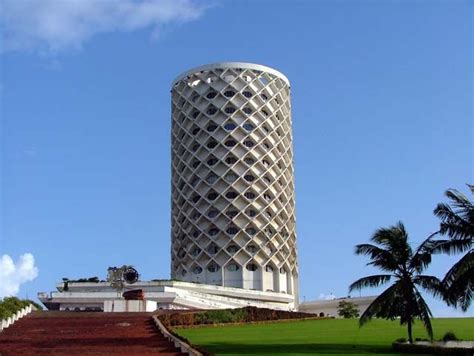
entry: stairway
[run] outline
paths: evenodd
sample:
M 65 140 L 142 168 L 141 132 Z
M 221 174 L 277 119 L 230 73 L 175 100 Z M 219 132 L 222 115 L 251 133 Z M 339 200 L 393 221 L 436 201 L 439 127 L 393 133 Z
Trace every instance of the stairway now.
M 13 355 L 127 355 L 138 355 L 142 356 L 159 354 L 172 356 L 183 355 L 172 343 L 163 337 L 154 324 L 150 313 L 120 313 L 47 311 L 45 312 L 34 312 L 18 321 L 12 326 L 0 333 L 0 355 L 4 356 Z

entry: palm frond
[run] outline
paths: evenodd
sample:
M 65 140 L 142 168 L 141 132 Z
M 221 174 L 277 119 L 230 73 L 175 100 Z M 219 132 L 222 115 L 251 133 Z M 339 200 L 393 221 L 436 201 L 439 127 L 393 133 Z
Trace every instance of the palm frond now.
M 442 282 L 447 291 L 445 296 L 447 303 L 456 307 L 459 305 L 464 312 L 469 308 L 474 292 L 473 290 L 474 286 L 474 251 L 471 250 L 454 265 L 447 273 Z
M 388 288 L 378 296 L 371 303 L 360 317 L 359 320 L 359 326 L 362 326 L 369 321 L 374 317 L 381 317 L 390 319 L 394 319 L 399 316 L 398 309 L 400 299 L 400 295 L 399 291 L 400 287 L 400 283 L 397 282 Z
M 474 238 L 474 203 L 470 202 L 462 193 L 454 189 L 450 189 L 444 194 L 451 200 L 449 205 L 445 203 L 438 204 L 434 211 L 435 215 L 440 218 L 441 222 L 440 227 L 440 233 L 449 235 L 449 236 L 454 239 Z M 472 186 L 468 185 L 468 187 L 472 190 Z
M 409 269 L 414 269 L 417 273 L 421 273 L 432 261 L 432 256 L 433 248 L 438 244 L 432 239 L 440 232 L 436 232 L 429 235 L 418 247 L 412 257 L 409 264 Z
M 355 246 L 355 254 L 360 255 L 364 255 L 368 256 L 372 260 L 367 264 L 376 266 L 386 271 L 394 271 L 398 266 L 398 262 L 394 259 L 392 254 L 388 251 L 384 249 L 374 245 L 370 244 L 360 244 Z
M 473 244 L 473 240 L 469 238 L 463 239 L 454 239 L 434 240 L 431 249 L 432 254 L 440 253 L 444 253 L 450 255 L 461 253 L 463 253 L 471 249 Z
M 415 294 L 418 310 L 418 316 L 422 321 L 429 336 L 432 341 L 433 339 L 433 331 L 430 319 L 432 317 L 432 313 L 429 307 L 417 289 L 415 288 L 414 292 Z
M 423 275 L 418 275 L 413 278 L 413 283 L 420 286 L 421 287 L 425 290 L 433 295 L 433 296 L 441 298 L 445 295 L 445 290 L 444 286 L 440 280 L 436 277 L 435 276 Z
M 380 245 L 384 246 L 387 251 L 392 254 L 392 255 L 397 262 L 397 264 L 405 264 L 407 260 L 411 257 L 412 253 L 411 247 L 408 243 L 408 235 L 404 226 L 402 222 L 399 222 L 395 225 L 391 226 L 387 228 L 381 228 L 376 231 L 370 240 Z
M 374 275 L 370 276 L 361 278 L 354 282 L 349 286 L 349 292 L 351 292 L 355 290 L 360 290 L 364 288 L 377 287 L 386 283 L 389 282 L 392 276 L 390 275 Z

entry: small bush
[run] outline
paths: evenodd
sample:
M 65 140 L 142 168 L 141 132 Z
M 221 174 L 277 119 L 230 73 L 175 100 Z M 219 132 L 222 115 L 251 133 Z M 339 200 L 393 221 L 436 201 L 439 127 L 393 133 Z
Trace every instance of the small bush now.
M 7 318 L 13 315 L 20 310 L 29 305 L 32 304 L 31 301 L 27 300 L 21 300 L 15 297 L 6 297 L 0 301 L 0 320 L 6 319 Z
M 395 342 L 400 343 L 406 343 L 407 341 L 407 339 L 403 337 L 402 338 L 396 339 Z
M 447 342 L 448 341 L 460 341 L 452 331 L 447 331 L 443 337 L 442 337 L 441 341 Z

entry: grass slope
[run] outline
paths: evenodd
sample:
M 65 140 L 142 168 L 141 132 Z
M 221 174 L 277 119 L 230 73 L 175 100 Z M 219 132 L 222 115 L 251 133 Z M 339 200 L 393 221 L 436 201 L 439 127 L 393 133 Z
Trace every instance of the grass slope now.
M 310 354 L 327 355 L 356 355 L 375 354 L 380 355 L 393 354 L 391 343 L 398 338 L 406 337 L 406 327 L 401 327 L 398 321 L 373 320 L 360 329 L 356 319 L 329 319 L 325 320 L 316 320 L 298 321 L 264 324 L 256 324 L 184 329 L 175 330 L 196 345 L 200 346 L 217 355 L 260 355 L 265 354 L 306 355 Z M 448 331 L 454 331 L 457 337 L 466 340 L 474 340 L 474 318 L 439 318 L 432 320 L 435 339 L 439 339 Z M 421 322 L 417 322 L 414 327 L 414 337 L 427 338 L 426 332 L 423 330 Z

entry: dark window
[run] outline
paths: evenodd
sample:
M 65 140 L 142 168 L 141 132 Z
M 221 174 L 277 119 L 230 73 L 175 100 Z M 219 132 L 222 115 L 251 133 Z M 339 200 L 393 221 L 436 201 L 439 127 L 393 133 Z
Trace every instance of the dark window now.
M 246 229 L 246 232 L 250 235 L 255 235 L 256 231 L 256 229 L 251 227 L 250 227 Z
M 203 271 L 202 267 L 198 266 L 196 266 L 195 268 L 194 266 L 193 272 L 194 274 L 198 274 L 202 273 L 202 269 Z
M 207 147 L 211 149 L 216 147 L 217 146 L 217 142 L 215 141 L 210 141 L 207 145 Z
M 254 95 L 249 91 L 245 91 L 241 93 L 245 96 L 243 97 L 250 98 Z
M 199 114 L 199 111 L 194 111 L 192 114 L 192 116 L 195 120 Z
M 196 203 L 200 200 L 200 196 L 199 195 L 195 195 L 192 199 L 193 202 Z
M 227 194 L 226 192 L 226 197 L 230 199 L 232 199 L 236 198 L 238 194 L 235 192 L 228 192 Z
M 263 195 L 265 200 L 270 201 L 272 200 L 272 198 L 269 194 L 265 194 Z
M 216 254 L 219 250 L 217 245 L 213 244 L 209 246 L 208 251 L 208 252 L 212 254 Z
M 252 209 L 248 209 L 246 212 L 247 215 L 251 217 L 255 217 L 257 213 L 256 211 Z
M 238 231 L 237 227 L 228 227 L 226 231 L 228 234 L 235 235 Z
M 208 158 L 207 164 L 211 166 L 217 163 L 219 161 L 215 158 L 210 158 L 209 160 Z
M 258 270 L 258 266 L 256 264 L 252 263 L 248 264 L 247 263 L 246 269 L 250 271 L 256 271 Z
M 250 252 L 251 253 L 255 253 L 257 251 L 257 247 L 254 245 L 248 245 L 246 248 L 246 250 Z
M 252 192 L 246 192 L 244 195 L 245 197 L 249 199 L 253 199 L 255 198 L 255 194 Z
M 247 148 L 248 146 L 249 148 L 254 146 L 254 142 L 250 140 L 246 140 L 245 142 L 244 140 L 244 144 Z
M 208 271 L 211 272 L 217 272 L 219 269 L 219 267 L 214 263 L 210 264 L 208 267 Z
M 219 230 L 216 228 L 211 228 L 209 231 L 209 235 L 214 236 L 218 234 Z
M 218 215 L 218 211 L 216 210 L 212 210 L 208 212 L 208 216 L 209 218 L 213 218 L 217 216 Z
M 193 238 L 197 238 L 199 235 L 200 234 L 198 230 L 194 230 L 192 234 Z
M 236 145 L 236 141 L 234 140 L 228 140 L 225 142 L 225 146 L 228 147 L 232 147 Z
M 194 130 L 193 128 L 192 134 L 195 135 L 200 131 L 200 128 L 195 128 Z
M 207 112 L 208 115 L 214 115 L 217 111 L 217 109 L 213 107 L 212 107 L 208 109 Z
M 212 132 L 216 130 L 217 129 L 217 125 L 213 124 L 212 124 L 207 127 L 207 131 Z
M 225 161 L 226 161 L 227 164 L 233 164 L 237 162 L 237 159 L 234 157 L 227 157 Z
M 213 192 L 212 192 L 208 194 L 207 197 L 208 199 L 212 201 L 216 199 L 218 195 L 217 193 Z
M 213 174 L 211 174 L 207 177 L 206 181 L 210 184 L 213 184 L 217 179 L 218 178 L 217 175 Z
M 209 99 L 212 99 L 216 97 L 217 93 L 217 92 L 212 91 L 210 92 L 205 96 Z
M 199 149 L 199 144 L 195 144 L 192 148 L 192 151 L 195 152 Z
M 237 217 L 238 211 L 232 210 L 228 211 L 225 214 L 230 218 L 234 218 L 236 215 Z
M 264 93 L 260 94 L 260 97 L 263 99 L 261 100 L 267 101 L 268 99 L 268 97 L 264 94 L 262 94 Z
M 248 157 L 244 159 L 245 163 L 249 164 L 250 165 L 254 164 L 255 162 L 255 160 L 253 158 L 249 157 Z
M 244 178 L 245 180 L 251 182 L 255 180 L 255 177 L 253 175 L 247 174 L 249 175 L 245 175 Z
M 269 115 L 267 111 L 266 110 L 262 110 L 262 114 L 263 112 L 264 116 L 268 116 Z
M 246 108 L 243 108 L 243 112 L 249 115 L 252 113 L 252 109 L 248 107 L 244 107 Z
M 248 123 L 247 123 L 243 125 L 243 128 L 247 131 L 249 132 L 253 130 L 254 128 L 254 126 L 252 124 Z
M 238 247 L 235 245 L 231 245 L 227 247 L 227 251 L 230 253 L 234 253 L 238 251 Z
M 226 112 L 224 113 L 231 114 L 235 112 L 235 108 L 233 107 L 226 107 L 224 111 Z
M 229 97 L 231 97 L 235 95 L 235 92 L 231 90 L 228 90 L 224 92 L 224 96 Z
M 224 128 L 229 131 L 234 130 L 236 128 L 236 124 L 232 123 L 229 123 L 225 124 Z
M 192 164 L 193 169 L 194 168 L 197 168 L 199 166 L 200 162 L 201 161 L 194 161 Z

